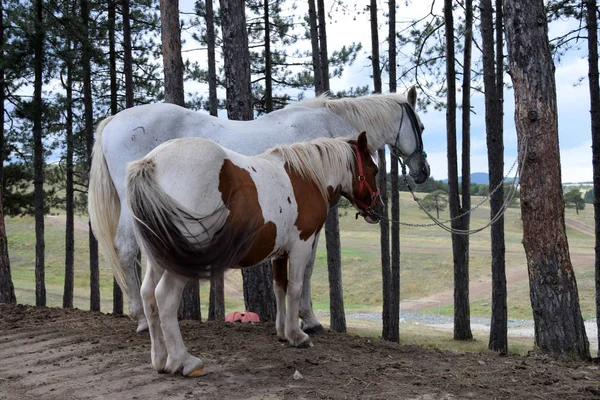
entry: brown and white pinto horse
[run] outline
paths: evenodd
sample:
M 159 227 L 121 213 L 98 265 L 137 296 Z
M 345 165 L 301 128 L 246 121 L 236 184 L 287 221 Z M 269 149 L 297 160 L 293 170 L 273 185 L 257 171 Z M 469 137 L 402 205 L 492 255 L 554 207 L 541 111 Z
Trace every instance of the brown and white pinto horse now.
M 142 159 L 129 164 L 126 181 L 128 203 L 133 216 L 136 238 L 147 254 L 148 264 L 141 291 L 144 311 L 149 324 L 152 364 L 157 371 L 175 373 L 179 371 L 186 376 L 201 375 L 204 371 L 203 361 L 187 353 L 178 325 L 177 310 L 183 288 L 189 279 L 208 278 L 213 271 L 237 266 L 248 267 L 269 259 L 273 260 L 274 284 L 277 306 L 276 328 L 278 337 L 298 347 L 309 346 L 309 336 L 301 330 L 299 322 L 299 305 L 305 269 L 311 262 L 318 234 L 324 223 L 329 206 L 343 196 L 349 200 L 368 223 L 377 223 L 380 204 L 376 181 L 377 168 L 372 159 L 364 131 L 356 141 L 349 138 L 326 138 L 273 148 L 258 156 L 245 156 L 222 147 L 206 139 L 190 138 L 171 140 L 159 146 Z M 123 271 L 116 271 L 118 279 L 123 280 Z

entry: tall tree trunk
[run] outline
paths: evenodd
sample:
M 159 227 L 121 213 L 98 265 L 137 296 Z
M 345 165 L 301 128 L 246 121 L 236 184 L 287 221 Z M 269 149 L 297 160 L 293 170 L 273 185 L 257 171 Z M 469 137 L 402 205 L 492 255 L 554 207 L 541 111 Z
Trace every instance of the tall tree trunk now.
M 391 230 L 391 268 L 390 291 L 390 313 L 391 315 L 388 340 L 398 342 L 400 333 L 399 329 L 400 307 L 400 230 L 399 183 L 399 168 L 398 159 L 394 155 L 390 154 L 391 196 L 391 215 L 392 219 Z M 389 38 L 388 36 L 389 56 L 388 64 L 389 72 L 389 90 L 391 93 L 396 92 L 396 60 L 397 56 L 396 45 L 396 5 L 395 0 L 389 0 Z
M 66 202 L 66 223 L 65 246 L 65 275 L 63 295 L 63 308 L 73 308 L 74 279 L 74 253 L 75 249 L 74 232 L 74 190 L 73 167 L 74 156 L 73 121 L 73 62 L 71 53 L 72 49 L 70 39 L 67 45 L 69 52 L 67 59 L 66 71 L 67 75 L 65 91 L 66 93 Z
M 213 12 L 213 0 L 205 0 L 205 17 L 207 33 L 208 63 L 208 73 L 209 95 L 209 109 L 210 115 L 217 116 L 217 110 L 218 106 L 217 95 L 216 68 L 215 45 L 214 10 Z
M 116 19 L 116 0 L 108 0 L 108 26 L 109 48 L 109 64 L 110 86 L 110 101 L 111 115 L 116 115 L 118 111 L 118 91 L 116 65 L 116 45 L 115 41 Z M 123 315 L 123 293 L 116 280 L 113 277 L 113 315 Z
M 492 0 L 482 0 L 480 4 L 481 14 L 481 29 L 483 52 L 483 65 L 485 96 L 485 114 L 487 146 L 488 152 L 489 186 L 491 191 L 499 186 L 498 190 L 490 200 L 490 217 L 492 218 L 500 212 L 503 202 L 503 193 L 504 155 L 502 120 L 503 116 L 502 103 L 498 101 L 499 93 L 503 91 L 503 86 L 499 86 L 497 80 L 502 77 L 503 67 L 503 58 L 495 59 L 494 42 L 494 28 Z M 504 353 L 508 352 L 507 327 L 507 299 L 505 265 L 504 216 L 491 226 L 491 245 L 492 261 L 491 265 L 492 279 L 492 313 L 489 342 L 488 346 L 492 350 Z M 501 2 L 496 12 L 496 40 L 502 40 Z
M 181 52 L 181 32 L 180 28 L 178 0 L 160 0 L 161 28 L 161 46 L 163 59 L 164 77 L 164 86 L 165 102 L 185 106 L 184 94 L 183 71 L 183 62 Z M 201 320 L 199 289 L 198 281 L 187 283 L 182 294 L 180 305 L 178 311 L 178 318 L 185 320 Z
M 391 310 L 391 278 L 390 263 L 389 222 L 384 219 L 380 223 L 380 229 L 382 281 L 383 298 L 382 321 L 382 336 L 384 340 L 390 340 L 393 335 L 391 324 L 394 317 Z M 381 72 L 379 60 L 379 45 L 377 9 L 377 0 L 370 0 L 370 14 L 371 42 L 372 48 L 371 57 L 374 88 L 374 93 L 381 93 L 382 89 Z M 379 150 L 379 169 L 381 173 L 379 185 L 382 196 L 381 197 L 384 202 L 384 207 L 387 217 L 388 201 L 388 197 L 387 184 L 384 184 L 386 171 L 385 149 Z
M 130 12 L 130 0 L 122 0 L 123 28 L 123 49 L 124 53 L 123 58 L 123 63 L 125 83 L 125 98 L 126 108 L 130 108 L 134 106 L 133 79 L 133 71 L 131 35 Z
M 312 59 L 313 70 L 315 91 L 316 95 L 319 95 L 325 91 L 323 84 L 322 69 L 321 67 L 320 56 L 318 28 L 317 15 L 315 5 L 315 0 L 308 0 L 309 17 L 310 33 L 311 37 Z
M 269 12 L 269 0 L 263 0 L 264 14 L 264 34 L 265 48 L 264 52 L 265 62 L 265 109 L 266 113 L 273 111 L 273 100 L 272 77 L 272 60 L 270 42 L 270 34 L 271 30 Z
M 462 114 L 462 197 L 462 205 L 459 212 L 464 213 L 471 208 L 470 187 L 470 111 L 471 113 L 470 94 L 473 11 L 472 0 L 465 0 L 465 42 L 463 50 L 463 55 Z M 469 281 L 469 235 L 461 235 L 456 237 L 458 250 L 456 254 L 457 262 L 455 272 L 455 303 L 454 336 L 455 340 L 469 340 L 473 338 L 470 326 Z M 459 221 L 462 230 L 468 230 L 470 225 L 470 214 L 466 213 Z
M 328 275 L 330 295 L 330 329 L 336 332 L 346 332 L 346 325 L 343 296 L 342 276 L 341 269 L 341 251 L 339 231 L 339 225 L 338 206 L 329 209 L 327 218 L 325 224 L 325 232 L 328 267 Z M 326 13 L 323 0 L 317 0 L 318 39 L 319 43 L 319 50 L 318 48 L 321 85 L 321 88 L 316 88 L 317 94 L 328 92 L 330 88 L 329 83 L 328 53 L 327 48 L 326 19 Z
M 458 187 L 457 149 L 456 120 L 456 85 L 454 31 L 452 5 L 452 0 L 445 0 L 444 7 L 446 46 L 447 104 L 446 118 L 447 126 L 448 168 L 449 202 L 450 214 L 453 219 L 460 214 L 460 201 Z M 454 340 L 461 340 L 472 339 L 469 322 L 468 281 L 468 249 L 462 236 L 452 233 L 452 243 L 454 263 Z M 464 229 L 463 219 L 459 220 L 454 219 L 452 223 L 452 229 Z
M 93 113 L 91 77 L 91 42 L 88 31 L 89 19 L 89 10 L 87 0 L 81 0 L 80 4 L 83 32 L 82 55 L 83 86 L 84 119 L 86 142 L 88 172 L 91 165 L 92 150 L 94 142 Z M 98 254 L 98 245 L 90 224 L 89 228 L 90 292 L 90 311 L 100 311 L 99 261 Z
M 36 287 L 36 306 L 46 306 L 45 272 L 45 252 L 44 229 L 44 196 L 43 189 L 44 173 L 43 169 L 44 165 L 42 134 L 42 121 L 43 107 L 42 103 L 43 44 L 44 40 L 43 23 L 43 7 L 42 0 L 36 0 L 35 5 L 36 10 L 35 29 L 34 55 L 35 59 L 34 64 L 35 73 L 34 86 L 34 108 L 33 125 L 34 147 L 34 193 L 35 215 L 36 247 L 36 260 L 35 265 Z
M 327 42 L 326 23 L 326 13 L 324 4 L 324 0 L 317 0 L 317 11 L 318 23 L 319 45 L 320 64 L 321 70 L 321 75 L 323 86 L 323 92 L 326 92 L 330 90 L 329 81 L 329 70 Z
M 162 54 L 163 58 L 164 76 L 164 84 L 165 98 L 166 102 L 176 104 L 181 106 L 185 106 L 184 94 L 183 71 L 183 62 L 181 52 L 181 33 L 180 29 L 178 0 L 160 0 Z
M 596 317 L 598 329 L 598 338 L 600 338 L 600 91 L 598 57 L 598 26 L 596 17 L 598 12 L 596 0 L 586 0 L 587 10 L 588 48 L 589 83 L 592 144 L 593 154 L 593 170 L 594 194 L 595 236 L 595 277 L 596 299 Z M 597 355 L 600 356 L 600 348 Z
M 214 17 L 213 4 L 212 0 L 205 0 L 205 17 L 207 33 L 208 61 L 209 108 L 210 115 L 217 116 L 218 111 L 216 73 L 215 50 L 215 38 Z M 209 299 L 209 309 L 208 320 L 225 320 L 224 282 L 224 276 L 222 272 L 211 276 Z
M 4 161 L 4 112 L 5 88 L 4 81 L 5 77 L 4 66 L 0 62 L 0 303 L 16 303 L 16 299 L 14 291 L 14 287 L 11 274 L 9 254 L 8 253 L 8 245 L 6 233 L 2 199 L 3 197 L 3 174 L 2 165 Z M 0 58 L 4 59 L 4 36 L 3 3 L 0 3 Z
M 510 71 L 514 87 L 515 107 L 515 118 L 519 147 L 519 160 L 525 163 L 520 177 L 521 193 L 521 211 L 523 223 L 523 243 L 528 265 L 531 301 L 535 325 L 535 342 L 541 351 L 553 354 L 566 354 L 584 359 L 589 359 L 589 345 L 580 309 L 577 287 L 565 232 L 564 201 L 561 186 L 560 155 L 559 151 L 556 94 L 553 63 L 549 45 L 547 23 L 543 1 L 539 0 L 524 2 L 512 0 L 505 0 L 504 16 Z
M 223 51 L 225 66 L 227 108 L 229 120 L 252 120 L 253 116 L 250 75 L 250 61 L 248 47 L 248 39 L 245 18 L 245 4 L 243 0 L 220 0 L 222 21 Z M 272 282 L 272 273 L 270 263 L 266 262 L 260 265 L 242 270 L 245 303 L 247 310 L 257 313 L 263 321 L 271 321 L 275 319 L 275 303 Z

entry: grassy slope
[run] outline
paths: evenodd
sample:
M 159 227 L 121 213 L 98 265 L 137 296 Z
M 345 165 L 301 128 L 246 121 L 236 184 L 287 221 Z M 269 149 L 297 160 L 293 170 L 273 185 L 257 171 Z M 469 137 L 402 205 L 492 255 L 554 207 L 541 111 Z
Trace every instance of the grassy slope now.
M 437 227 L 415 227 L 401 226 L 401 299 L 439 299 L 452 293 L 453 279 L 451 245 L 450 235 Z M 342 210 L 340 218 L 345 306 L 347 311 L 364 310 L 377 311 L 381 309 L 381 274 L 379 244 L 379 226 L 367 224 L 360 220 L 355 220 L 353 209 Z M 35 248 L 34 221 L 32 217 L 6 219 L 13 278 L 19 303 L 35 304 L 34 252 Z M 525 278 L 508 286 L 509 317 L 516 319 L 531 319 L 528 283 L 526 279 L 526 262 L 521 242 L 520 209 L 507 210 L 505 223 L 507 258 L 507 273 L 525 274 Z M 471 237 L 470 266 L 471 290 L 471 316 L 490 316 L 490 246 L 488 229 Z M 570 249 L 576 272 L 583 315 L 587 319 L 594 316 L 594 237 L 568 227 Z M 64 263 L 64 217 L 47 217 L 46 222 L 46 281 L 49 306 L 61 306 Z M 80 220 L 76 232 L 75 307 L 89 309 L 89 281 L 86 221 Z M 323 239 L 319 247 L 312 283 L 314 308 L 319 312 L 327 313 L 329 300 L 325 248 L 325 244 Z M 232 269 L 227 275 L 226 294 L 228 311 L 243 309 L 240 272 Z M 401 193 L 401 221 L 416 224 L 430 224 L 429 220 L 407 193 Z M 104 266 L 101 271 L 102 310 L 109 313 L 112 308 L 112 275 Z M 578 215 L 571 209 L 566 209 L 566 217 L 574 219 L 593 229 L 593 208 L 589 207 Z M 472 228 L 483 226 L 490 219 L 487 204 L 472 213 Z M 200 293 L 203 310 L 207 310 L 208 287 L 204 282 Z M 442 302 L 442 314 L 452 315 L 451 301 Z M 476 197 L 472 203 L 479 203 Z

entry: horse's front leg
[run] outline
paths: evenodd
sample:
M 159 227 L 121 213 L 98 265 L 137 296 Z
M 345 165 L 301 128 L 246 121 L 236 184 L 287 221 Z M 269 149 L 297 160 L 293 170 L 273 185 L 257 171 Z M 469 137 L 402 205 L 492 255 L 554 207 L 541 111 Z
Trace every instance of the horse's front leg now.
M 276 258 L 272 260 L 273 281 L 273 285 L 277 308 L 276 325 L 277 335 L 280 341 L 286 341 L 285 330 L 286 304 L 285 304 L 288 281 L 287 273 L 287 257 L 282 258 Z
M 183 342 L 177 318 L 177 312 L 182 293 L 187 281 L 186 279 L 165 270 L 155 292 L 159 311 L 161 326 L 164 337 L 168 355 L 165 367 L 165 371 L 171 373 L 175 373 L 181 370 L 183 375 L 189 377 L 202 375 L 205 373 L 204 364 L 200 359 L 189 354 Z
M 152 366 L 159 372 L 164 372 L 167 359 L 167 351 L 161 327 L 158 307 L 155 295 L 156 287 L 165 271 L 156 264 L 148 261 L 145 277 L 141 287 L 141 294 L 143 303 L 144 311 L 148 324 L 151 342 L 151 354 Z
M 305 270 L 311 257 L 312 251 L 312 241 L 307 242 L 300 240 L 294 248 L 289 254 L 289 275 L 287 287 L 287 307 L 285 329 L 285 337 L 291 344 L 297 347 L 306 347 L 310 346 L 309 336 L 300 328 L 299 319 L 299 306 Z
M 317 334 L 325 332 L 324 328 L 315 316 L 312 306 L 311 279 L 315 261 L 320 232 L 318 232 L 315 237 L 312 247 L 311 257 L 305 269 L 303 281 L 299 315 L 302 320 L 302 330 L 308 334 Z

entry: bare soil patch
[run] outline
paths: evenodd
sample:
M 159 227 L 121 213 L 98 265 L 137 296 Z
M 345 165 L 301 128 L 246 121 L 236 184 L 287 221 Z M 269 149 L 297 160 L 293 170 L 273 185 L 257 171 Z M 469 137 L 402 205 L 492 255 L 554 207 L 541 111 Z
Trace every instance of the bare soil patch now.
M 598 364 L 591 362 L 557 361 L 541 356 L 501 356 L 491 353 L 457 353 L 437 350 L 411 345 L 400 345 L 344 334 L 328 333 L 311 338 L 315 347 L 300 350 L 278 342 L 273 324 L 239 324 L 182 322 L 182 333 L 190 351 L 210 361 L 210 374 L 192 379 L 155 373 L 150 364 L 149 336 L 135 333 L 136 324 L 127 318 L 83 311 L 0 305 L 0 399 L 89 399 L 93 398 L 162 399 L 298 399 L 420 399 L 505 398 L 553 398 L 586 399 L 600 397 L 600 372 Z M 296 370 L 304 377 L 298 380 L 292 378 Z

